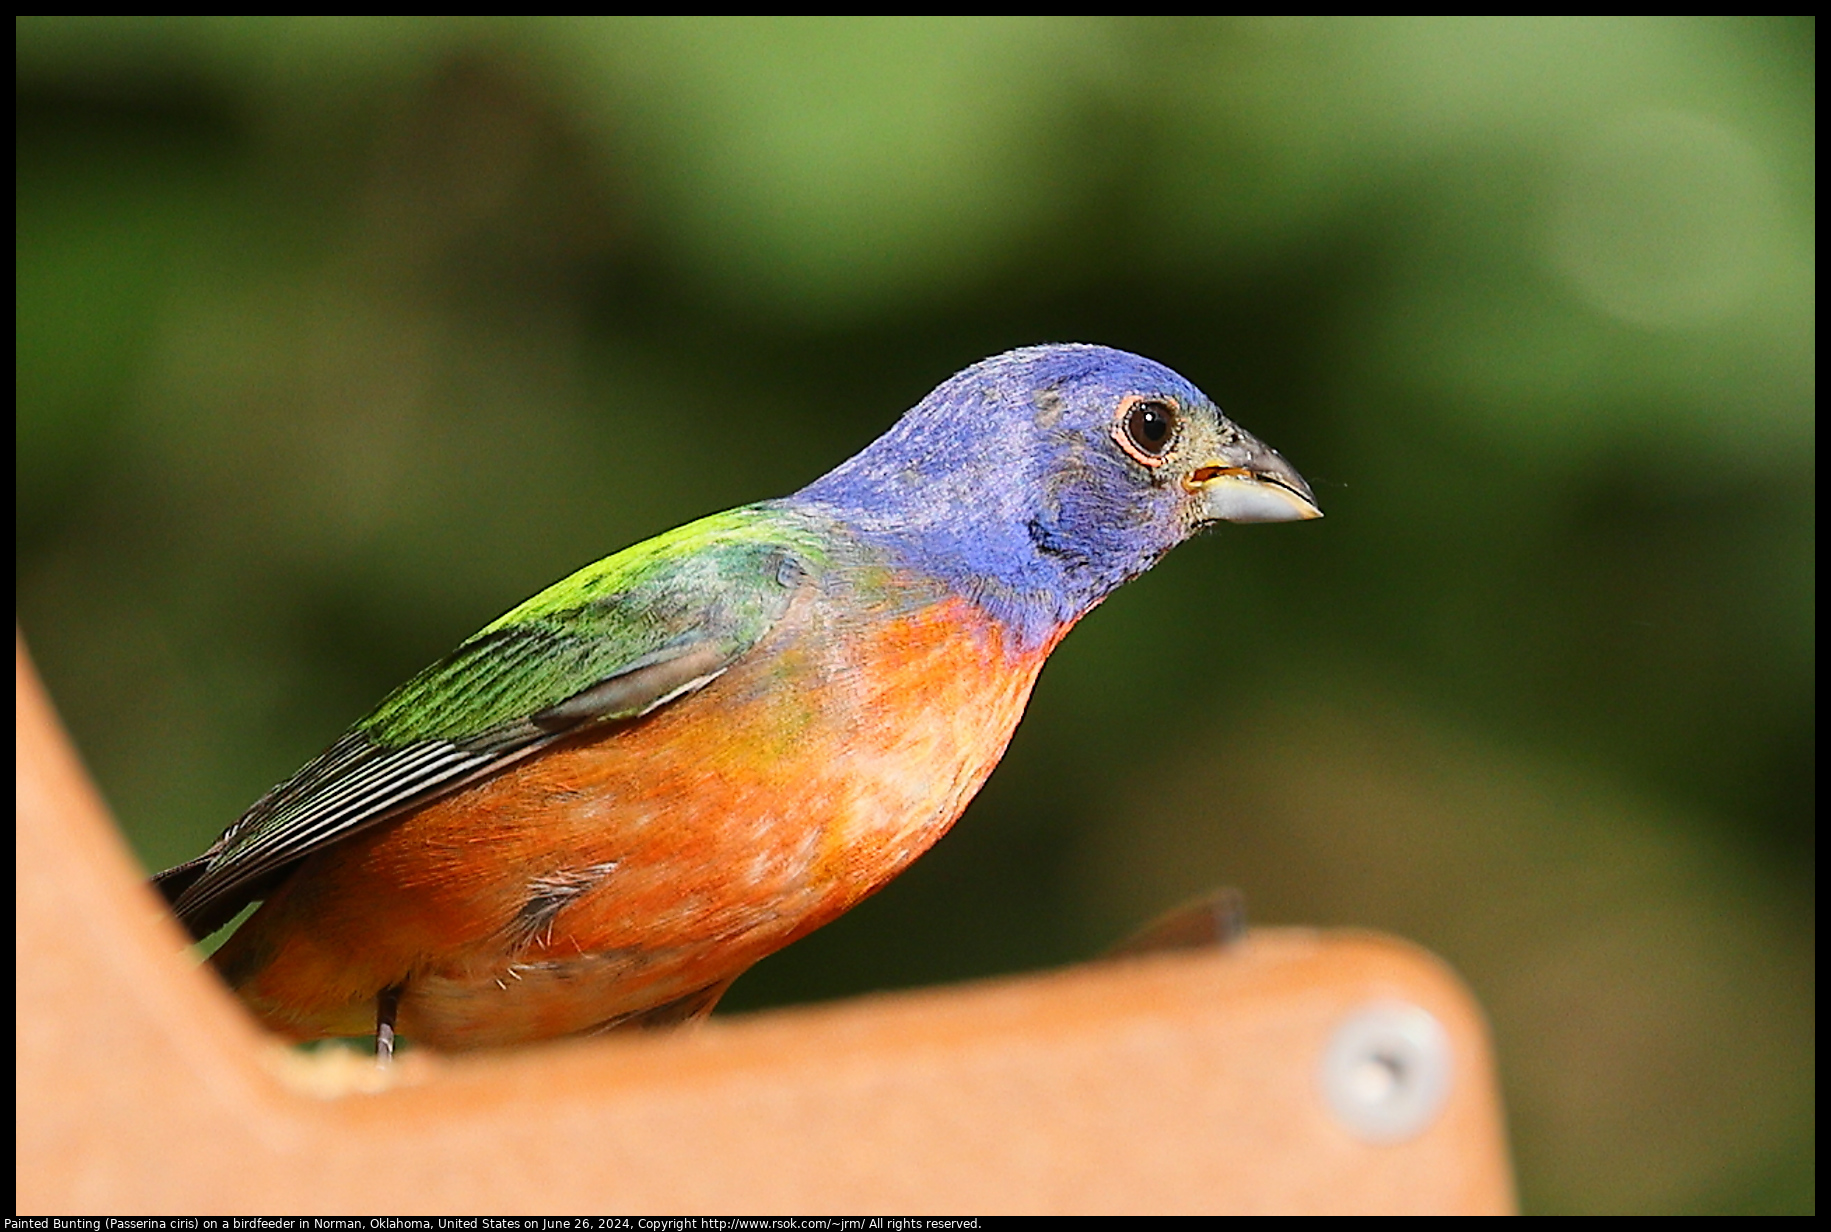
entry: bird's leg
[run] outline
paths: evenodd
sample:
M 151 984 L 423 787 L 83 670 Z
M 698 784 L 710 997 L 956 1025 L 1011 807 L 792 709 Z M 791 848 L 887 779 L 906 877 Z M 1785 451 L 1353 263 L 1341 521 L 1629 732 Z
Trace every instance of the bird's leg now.
M 383 1068 L 390 1066 L 393 1059 L 395 1043 L 395 1024 L 404 985 L 396 984 L 383 989 L 377 996 L 377 1022 L 375 1036 L 375 1053 L 377 1065 Z

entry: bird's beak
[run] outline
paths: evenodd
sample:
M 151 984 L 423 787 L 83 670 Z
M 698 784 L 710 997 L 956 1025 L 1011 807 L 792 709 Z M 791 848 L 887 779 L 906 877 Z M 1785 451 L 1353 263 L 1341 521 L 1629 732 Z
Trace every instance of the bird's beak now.
M 1224 520 L 1234 522 L 1275 522 L 1314 519 L 1323 516 L 1307 483 L 1289 463 L 1268 447 L 1241 432 L 1238 444 L 1221 450 L 1221 456 L 1195 468 L 1183 481 L 1186 489 L 1199 497 L 1204 520 Z

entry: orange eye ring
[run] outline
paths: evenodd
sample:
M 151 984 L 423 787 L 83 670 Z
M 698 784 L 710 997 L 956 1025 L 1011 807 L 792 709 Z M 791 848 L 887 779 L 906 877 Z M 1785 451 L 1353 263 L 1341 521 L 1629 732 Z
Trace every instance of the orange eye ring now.
M 1155 395 L 1129 395 L 1119 402 L 1111 432 L 1115 441 L 1130 458 L 1144 466 L 1154 468 L 1161 466 L 1179 436 L 1180 414 L 1174 399 Z

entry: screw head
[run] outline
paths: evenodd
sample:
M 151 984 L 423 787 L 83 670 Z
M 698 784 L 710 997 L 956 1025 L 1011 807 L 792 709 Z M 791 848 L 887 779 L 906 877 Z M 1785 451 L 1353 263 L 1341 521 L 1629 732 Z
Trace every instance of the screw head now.
M 1359 1007 L 1339 1024 L 1331 1036 L 1322 1059 L 1320 1079 L 1325 1102 L 1338 1119 L 1353 1135 L 1369 1142 L 1394 1143 L 1414 1138 L 1434 1124 L 1448 1097 L 1452 1079 L 1452 1061 L 1447 1033 L 1436 1019 L 1421 1007 L 1398 1001 L 1378 1001 Z

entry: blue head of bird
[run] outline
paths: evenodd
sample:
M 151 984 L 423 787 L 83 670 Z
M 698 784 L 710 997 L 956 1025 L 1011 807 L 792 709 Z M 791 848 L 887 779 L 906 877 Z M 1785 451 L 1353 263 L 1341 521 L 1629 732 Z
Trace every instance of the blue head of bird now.
M 1177 544 L 1213 523 L 1290 521 L 1322 516 L 1307 483 L 1278 453 L 1228 419 L 1196 386 L 1166 366 L 1125 351 L 1085 343 L 1020 348 L 973 364 L 938 387 L 871 445 L 791 498 L 837 517 L 864 538 L 888 546 L 911 565 L 946 581 L 994 613 L 1026 646 L 1050 639 L 1126 581 L 1147 569 Z

